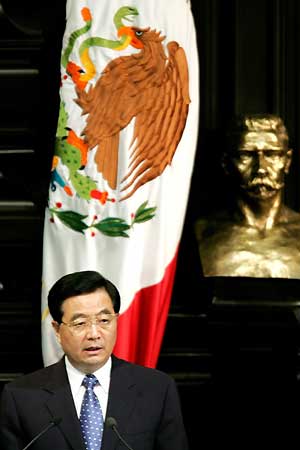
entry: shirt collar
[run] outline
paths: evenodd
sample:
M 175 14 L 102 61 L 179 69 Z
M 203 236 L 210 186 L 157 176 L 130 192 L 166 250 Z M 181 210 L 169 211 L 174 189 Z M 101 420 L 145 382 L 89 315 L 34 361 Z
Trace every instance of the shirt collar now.
M 67 356 L 65 358 L 65 363 L 68 376 L 72 392 L 78 393 L 82 384 L 83 378 L 86 374 L 79 370 L 72 365 Z M 110 357 L 106 363 L 99 369 L 92 373 L 95 375 L 104 391 L 108 394 L 110 381 L 110 377 L 112 362 Z

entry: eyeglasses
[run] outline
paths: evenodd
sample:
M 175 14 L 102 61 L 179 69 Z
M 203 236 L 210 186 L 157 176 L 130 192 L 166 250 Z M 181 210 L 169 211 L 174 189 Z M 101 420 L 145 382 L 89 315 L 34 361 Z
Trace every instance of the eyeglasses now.
M 94 317 L 94 318 L 90 317 L 77 319 L 68 323 L 61 321 L 61 323 L 69 327 L 72 334 L 78 336 L 83 334 L 94 324 L 98 330 L 109 330 L 112 326 L 115 319 L 120 314 L 108 313 L 103 313 Z

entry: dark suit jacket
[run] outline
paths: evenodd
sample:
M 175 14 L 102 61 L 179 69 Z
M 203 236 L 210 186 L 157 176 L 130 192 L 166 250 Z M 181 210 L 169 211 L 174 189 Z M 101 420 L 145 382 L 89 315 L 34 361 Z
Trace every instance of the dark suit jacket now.
M 32 446 L 32 450 L 85 450 L 81 435 L 80 425 L 76 412 L 63 359 L 58 363 L 21 377 L 5 386 L 2 393 L 0 414 L 0 436 L 1 450 L 21 450 L 35 436 L 46 427 L 53 418 L 61 418 L 61 422 L 50 429 Z M 177 390 L 173 379 L 160 371 L 135 365 L 112 356 L 112 368 L 107 413 L 106 417 L 114 417 L 117 422 L 119 432 L 134 450 L 187 450 L 188 446 L 184 429 Z M 105 428 L 101 450 L 125 449 L 124 445 L 119 441 L 112 429 Z

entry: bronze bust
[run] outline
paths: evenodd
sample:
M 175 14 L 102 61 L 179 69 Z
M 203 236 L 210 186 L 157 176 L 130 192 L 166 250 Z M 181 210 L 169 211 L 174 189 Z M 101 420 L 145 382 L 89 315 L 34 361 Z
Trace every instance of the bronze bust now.
M 195 224 L 195 231 L 198 242 L 204 276 L 232 276 L 257 277 L 300 278 L 300 214 L 287 207 L 283 202 L 283 192 L 285 177 L 289 170 L 293 151 L 289 147 L 289 140 L 286 128 L 281 118 L 275 115 L 267 114 L 262 115 L 256 114 L 241 117 L 229 134 L 229 144 L 222 158 L 222 163 L 226 176 L 230 176 L 235 188 L 232 210 L 216 211 L 211 217 L 199 218 Z

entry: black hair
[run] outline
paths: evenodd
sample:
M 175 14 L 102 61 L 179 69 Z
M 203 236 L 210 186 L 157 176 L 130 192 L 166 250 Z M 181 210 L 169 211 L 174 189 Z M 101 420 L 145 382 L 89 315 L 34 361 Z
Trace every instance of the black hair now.
M 61 323 L 62 317 L 63 316 L 62 305 L 65 300 L 71 297 L 92 293 L 99 289 L 103 288 L 111 298 L 115 314 L 118 313 L 120 309 L 120 295 L 118 290 L 114 284 L 99 273 L 95 271 L 80 271 L 65 275 L 56 281 L 49 291 L 48 296 L 48 305 L 51 316 L 56 322 Z

